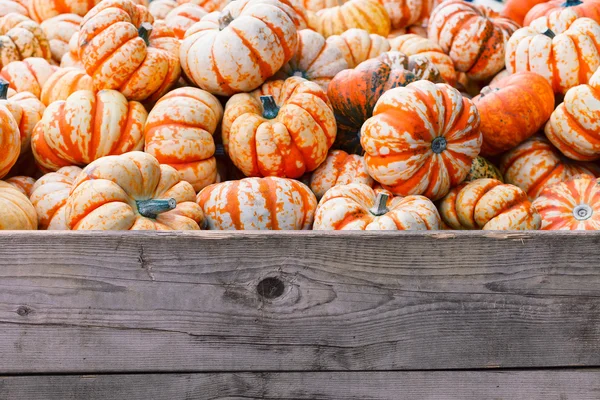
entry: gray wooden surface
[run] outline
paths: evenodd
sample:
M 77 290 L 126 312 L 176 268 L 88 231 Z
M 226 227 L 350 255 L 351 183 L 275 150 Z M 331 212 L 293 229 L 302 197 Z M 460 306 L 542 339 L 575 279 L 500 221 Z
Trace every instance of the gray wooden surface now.
M 404 370 L 600 366 L 600 234 L 570 233 L 459 233 L 445 232 L 418 234 L 216 233 L 30 233 L 0 233 L 0 374 L 37 373 L 324 371 Z M 267 277 L 272 285 L 256 287 Z
M 245 400 L 256 399 L 279 400 L 492 400 L 597 400 L 600 396 L 600 370 L 575 370 L 571 371 L 554 370 L 546 371 L 471 372 L 467 371 L 432 372 L 381 372 L 261 373 L 176 374 L 52 376 L 0 377 L 0 400 L 192 400 Z

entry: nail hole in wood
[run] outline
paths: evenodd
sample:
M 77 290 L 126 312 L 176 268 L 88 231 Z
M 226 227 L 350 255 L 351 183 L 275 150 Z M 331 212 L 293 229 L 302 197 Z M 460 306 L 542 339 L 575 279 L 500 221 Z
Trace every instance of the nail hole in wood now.
M 25 306 L 19 306 L 17 310 L 17 314 L 20 316 L 26 316 L 30 314 L 33 310 L 29 307 Z
M 283 282 L 279 279 L 274 277 L 269 277 L 271 278 L 266 278 L 259 282 L 257 286 L 257 290 L 259 295 L 268 299 L 274 299 L 281 296 L 284 292 L 285 287 Z

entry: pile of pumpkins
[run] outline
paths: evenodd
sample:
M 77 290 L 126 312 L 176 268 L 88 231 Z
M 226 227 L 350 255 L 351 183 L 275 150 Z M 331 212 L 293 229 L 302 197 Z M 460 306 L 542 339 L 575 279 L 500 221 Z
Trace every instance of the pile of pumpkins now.
M 81 230 L 421 230 L 462 229 L 475 230 L 600 229 L 600 4 L 598 0 L 508 0 L 501 14 L 481 4 L 459 0 L 99 0 L 0 0 L 0 229 Z

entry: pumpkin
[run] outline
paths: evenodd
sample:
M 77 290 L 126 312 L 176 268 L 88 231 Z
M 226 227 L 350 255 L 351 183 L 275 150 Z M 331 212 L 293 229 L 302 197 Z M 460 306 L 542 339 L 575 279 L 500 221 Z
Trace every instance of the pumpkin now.
M 71 94 L 67 99 L 51 103 L 46 109 L 40 122 L 36 125 L 32 137 L 32 149 L 37 162 L 44 171 L 55 171 L 64 166 L 75 165 L 86 165 L 103 156 L 116 155 L 143 148 L 143 131 L 148 113 L 140 103 L 127 100 L 121 93 L 111 90 L 102 90 L 97 93 L 84 90 Z
M 392 29 L 400 29 L 423 22 L 428 18 L 434 6 L 434 0 L 381 0 L 390 18 Z
M 178 6 L 177 0 L 154 0 L 149 3 L 148 10 L 155 20 L 164 20 L 168 14 L 170 12 Z
M 409 56 L 420 54 L 428 58 L 436 66 L 445 82 L 452 86 L 456 85 L 457 74 L 452 59 L 442 49 L 438 44 L 431 40 L 415 34 L 405 34 L 390 40 L 391 49 L 399 51 Z
M 260 0 L 251 0 L 241 9 L 232 6 L 238 1 L 232 3 L 221 12 L 215 12 L 207 15 L 187 31 L 180 50 L 182 67 L 187 77 L 199 87 L 213 94 L 227 95 L 254 90 L 268 78 L 272 76 L 286 63 L 290 60 L 296 51 L 298 38 L 296 28 L 292 20 L 281 7 L 264 3 Z M 262 32 L 261 36 L 255 33 Z
M 202 210 L 195 202 L 196 197 L 193 187 L 187 182 L 181 180 L 176 170 L 170 166 L 162 165 L 152 156 L 146 153 L 135 151 L 120 155 L 103 157 L 89 164 L 76 178 L 66 202 L 65 215 L 68 228 L 72 230 L 199 230 L 204 224 L 204 216 Z
M 276 78 L 281 79 L 285 79 L 292 76 L 299 76 L 303 78 L 314 82 L 318 84 L 326 91 L 329 83 L 337 73 L 349 67 L 341 52 L 336 46 L 329 43 L 323 36 L 316 32 L 309 29 L 305 29 L 298 32 L 298 50 L 292 59 L 276 74 Z
M 190 3 L 199 6 L 203 8 L 209 12 L 217 11 L 223 8 L 228 2 L 227 0 L 177 0 L 177 4 L 180 5 Z
M 537 73 L 547 79 L 556 93 L 564 94 L 572 87 L 587 83 L 596 69 L 600 66 L 600 24 L 588 18 L 579 18 L 570 8 L 559 13 L 538 19 L 529 26 L 518 30 L 510 39 L 506 46 L 506 68 L 510 74 L 521 71 L 531 71 Z
M 50 61 L 52 56 L 49 43 L 43 31 L 39 25 L 30 19 L 20 14 L 11 13 L 0 18 L 0 68 L 5 66 L 14 61 L 19 61 L 31 57 L 40 57 Z
M 206 215 L 208 229 L 213 230 L 307 230 L 312 227 L 317 201 L 314 195 L 306 185 L 295 180 L 276 177 L 249 178 L 210 185 L 202 190 L 197 197 L 197 201 Z
M 31 195 L 34 185 L 36 181 L 34 178 L 26 176 L 15 176 L 4 180 L 8 183 L 12 185 L 16 188 L 22 193 L 28 197 Z
M 370 33 L 379 35 L 386 37 L 389 33 L 391 29 L 391 25 L 390 18 L 384 6 L 377 0 L 349 0 L 343 4 L 318 11 L 310 27 L 326 37 L 334 35 L 340 35 L 352 28 L 356 28 L 363 29 Z
M 166 21 L 155 21 L 152 27 L 152 31 L 149 40 L 150 47 L 158 48 L 172 53 L 174 56 L 179 57 L 180 41 L 177 37 L 174 29 L 167 25 Z M 160 97 L 154 96 L 153 100 L 158 100 Z M 171 87 L 176 87 L 178 83 Z M 158 92 L 161 93 L 160 89 Z
M 492 77 L 504 68 L 505 56 L 505 45 L 509 38 L 519 27 L 516 23 L 508 19 L 500 17 L 496 12 L 484 6 L 480 6 L 459 0 L 450 0 L 443 2 L 436 7 L 431 15 L 428 26 L 428 37 L 440 45 L 445 53 L 449 54 L 454 63 L 456 70 L 466 73 L 469 78 L 476 80 L 484 80 Z
M 528 26 L 532 24 L 532 22 L 541 17 L 546 17 L 553 13 L 562 11 L 568 9 L 576 14 L 580 17 L 590 18 L 600 23 L 600 3 L 595 0 L 588 0 L 584 1 L 576 0 L 550 0 L 536 5 L 529 10 L 524 18 L 523 25 Z
M 421 194 L 435 201 L 446 195 L 451 187 L 455 186 L 465 179 L 471 167 L 472 161 L 479 153 L 483 137 L 479 131 L 480 118 L 475 105 L 469 100 L 461 96 L 460 92 L 446 84 L 435 84 L 424 79 L 402 87 L 391 89 L 384 93 L 377 102 L 372 115 L 361 127 L 361 144 L 365 151 L 365 159 L 369 173 L 373 178 L 394 194 L 403 196 Z
M 549 0 L 508 0 L 504 3 L 504 7 L 501 13 L 502 16 L 511 19 L 521 26 L 525 25 L 524 24 L 524 19 L 527 14 L 532 8 L 538 4 L 545 3 Z
M 42 177 L 34 184 L 30 195 L 30 199 L 36 211 L 38 219 L 38 229 L 43 230 L 68 230 L 66 222 L 65 208 L 66 202 L 74 182 L 83 169 L 75 166 L 68 166 L 62 168 L 57 171 L 46 174 Z
M 14 186 L 4 181 L 0 181 L 0 230 L 33 230 L 37 229 L 37 218 L 35 210 L 28 198 Z M 2 123 L 5 123 L 4 118 L 2 118 Z M 0 113 L 4 112 L 0 107 Z M 0 146 L 2 150 L 4 149 Z
M 600 125 L 598 121 L 600 114 L 600 106 L 598 102 L 600 95 L 600 72 L 595 72 L 588 84 L 576 86 L 567 92 L 562 103 L 556 107 L 545 127 L 546 136 L 558 149 L 563 154 L 572 159 L 582 161 L 589 161 L 600 159 Z
M 402 35 L 413 34 L 423 38 L 428 38 L 427 31 L 427 26 L 419 24 L 415 25 L 408 26 L 404 28 L 392 30 L 388 36 L 388 40 L 391 40 Z
M 362 156 L 347 153 L 341 150 L 330 151 L 326 159 L 311 175 L 309 184 L 311 189 L 319 200 L 331 188 L 338 185 L 346 185 L 352 183 L 359 183 L 373 186 L 374 182 L 368 173 L 364 159 Z
M 180 39 L 183 39 L 187 30 L 195 23 L 207 14 L 206 10 L 199 6 L 191 3 L 185 3 L 175 8 L 168 13 L 165 18 L 165 23 L 174 30 L 176 37 Z
M 472 99 L 478 110 L 481 118 L 480 130 L 483 136 L 483 143 L 481 149 L 481 155 L 497 155 L 514 147 L 533 135 L 542 128 L 554 110 L 554 94 L 551 85 L 541 76 L 535 73 L 525 71 L 514 74 L 498 81 L 494 84 L 484 88 L 479 96 Z
M 97 89 L 111 89 L 118 90 L 130 100 L 140 101 L 148 99 L 155 100 L 161 97 L 179 78 L 181 72 L 178 55 L 162 49 L 151 46 L 150 39 L 153 19 L 145 7 L 136 5 L 129 0 L 106 0 L 101 2 L 84 17 L 78 39 L 81 59 L 87 74 L 91 76 Z
M 34 95 L 28 92 L 17 93 L 13 90 L 8 88 L 8 83 L 0 78 L 0 104 L 3 104 L 10 111 L 16 122 L 20 133 L 20 153 L 23 154 L 29 150 L 31 137 L 35 125 L 41 120 L 45 107 Z
M 454 188 L 441 200 L 438 208 L 443 221 L 453 229 L 461 230 L 465 229 L 502 230 L 536 230 L 540 228 L 541 218 L 536 209 L 529 200 L 526 193 L 517 186 L 506 184 L 494 179 L 481 179 L 462 184 Z
M 310 27 L 310 21 L 314 18 L 314 14 L 307 12 L 302 3 L 301 0 L 259 0 L 263 4 L 270 4 L 282 9 L 292 19 L 298 31 L 299 30 L 305 29 Z M 235 2 L 229 1 L 228 8 L 231 9 L 234 14 L 238 14 L 248 5 L 254 5 L 256 0 L 235 0 Z M 193 1 L 197 2 L 200 0 L 195 0 Z
M 82 17 L 76 14 L 61 14 L 46 20 L 40 24 L 40 26 L 44 32 L 49 42 L 53 60 L 57 63 L 60 63 L 63 56 L 69 52 L 69 42 L 74 33 L 79 32 L 79 27 L 82 20 Z
M 328 89 L 328 95 L 334 110 L 338 127 L 338 134 L 336 140 L 335 147 L 354 153 L 362 153 L 359 133 L 361 127 L 366 120 L 371 117 L 376 103 L 383 93 L 394 87 L 405 86 L 412 82 L 423 79 L 441 82 L 439 72 L 427 58 L 418 55 L 409 57 L 399 52 L 386 52 L 375 59 L 367 60 L 354 69 L 340 72 L 331 82 Z
M 371 34 L 367 31 L 363 29 L 352 28 L 344 32 L 340 35 L 335 35 L 327 37 L 327 43 L 336 47 L 341 51 L 343 56 L 347 63 L 349 68 L 354 68 L 361 63 L 369 59 L 374 58 L 385 52 L 389 51 L 391 48 L 389 41 L 384 37 L 376 34 Z
M 47 60 L 40 58 L 28 58 L 22 61 L 14 61 L 4 67 L 0 72 L 0 77 L 8 81 L 11 88 L 18 92 L 29 92 L 40 99 L 42 88 L 46 81 L 57 71 L 58 67 L 49 64 Z
M 47 106 L 56 101 L 61 100 L 65 100 L 72 94 L 77 91 L 82 90 L 94 91 L 95 90 L 92 78 L 81 69 L 70 67 L 61 68 L 52 75 L 50 77 L 43 85 L 40 98 L 43 104 Z
M 217 170 L 214 156 L 215 150 L 213 135 L 223 116 L 223 109 L 219 101 L 211 94 L 200 89 L 189 87 L 184 87 L 172 91 L 160 99 L 148 116 L 145 126 L 145 151 L 157 158 L 161 164 L 167 164 L 178 170 L 182 180 L 189 181 L 197 192 L 206 186 L 215 182 Z
M 63 55 L 60 64 L 61 67 L 73 67 L 78 68 L 83 70 L 85 68 L 81 62 L 79 54 L 79 43 L 78 45 L 79 33 L 75 32 L 71 38 L 68 44 L 69 51 Z
M 324 9 L 342 5 L 347 0 L 303 0 L 302 3 L 306 10 L 316 12 Z
M 4 16 L 10 13 L 15 13 L 23 15 L 29 17 L 27 6 L 28 0 L 0 0 L 0 17 Z
M 569 179 L 574 176 L 581 174 L 588 174 L 592 176 L 600 176 L 600 167 L 593 164 L 573 161 L 566 158 L 542 135 L 537 134 L 502 156 L 499 167 L 507 183 L 518 186 L 526 192 L 531 200 L 537 198 L 544 188 Z
M 234 165 L 247 176 L 275 176 L 293 178 L 299 178 L 306 172 L 314 171 L 326 158 L 328 151 L 336 138 L 336 122 L 325 92 L 316 84 L 299 77 L 292 77 L 285 80 L 267 82 L 259 89 L 249 94 L 239 94 L 232 97 L 226 104 L 222 129 L 223 143 Z
M 471 181 L 484 178 L 490 178 L 498 180 L 504 183 L 504 179 L 502 174 L 500 171 L 493 163 L 481 156 L 477 156 L 473 161 L 469 173 L 464 181 Z
M 19 127 L 10 110 L 4 105 L 0 103 L 0 178 L 6 176 L 16 162 L 19 156 L 21 147 L 21 143 Z
M 53 17 L 63 14 L 75 14 L 79 16 L 84 16 L 87 12 L 91 10 L 93 6 L 101 2 L 101 0 L 29 0 L 29 8 L 28 8 L 30 17 L 37 22 L 40 23 Z
M 541 230 L 600 230 L 600 180 L 587 175 L 579 175 L 567 181 L 558 183 L 544 189 L 540 196 L 533 203 L 541 216 L 542 221 Z
M 441 222 L 438 212 L 435 206 L 427 197 L 421 196 L 396 197 L 391 199 L 389 194 L 385 192 L 377 192 L 367 185 L 359 183 L 335 186 L 327 191 L 319 203 L 315 217 L 314 230 L 439 230 Z

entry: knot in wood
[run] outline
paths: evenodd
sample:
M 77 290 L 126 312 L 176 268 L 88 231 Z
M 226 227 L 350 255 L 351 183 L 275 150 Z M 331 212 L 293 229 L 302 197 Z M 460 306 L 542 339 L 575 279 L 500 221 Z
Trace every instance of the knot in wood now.
M 274 299 L 279 297 L 283 295 L 285 287 L 284 283 L 278 278 L 274 277 L 270 277 L 264 279 L 258 283 L 257 287 L 257 291 L 259 295 L 267 299 Z
M 27 306 L 22 306 L 18 307 L 17 311 L 16 311 L 19 316 L 26 316 L 32 313 L 33 311 L 34 310 Z

